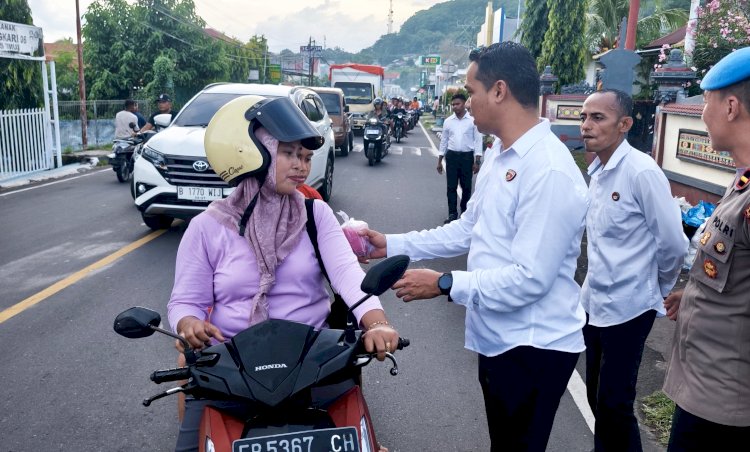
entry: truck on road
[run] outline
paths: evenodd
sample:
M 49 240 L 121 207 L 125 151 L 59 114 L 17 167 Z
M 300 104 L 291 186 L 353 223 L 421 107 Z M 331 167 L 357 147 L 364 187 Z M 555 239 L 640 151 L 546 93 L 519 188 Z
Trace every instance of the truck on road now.
M 329 69 L 329 78 L 331 87 L 340 88 L 344 93 L 346 103 L 349 107 L 352 130 L 360 133 L 364 128 L 365 118 L 368 113 L 373 110 L 373 102 L 375 97 L 383 95 L 384 68 L 380 66 L 349 63 L 347 64 L 332 64 Z

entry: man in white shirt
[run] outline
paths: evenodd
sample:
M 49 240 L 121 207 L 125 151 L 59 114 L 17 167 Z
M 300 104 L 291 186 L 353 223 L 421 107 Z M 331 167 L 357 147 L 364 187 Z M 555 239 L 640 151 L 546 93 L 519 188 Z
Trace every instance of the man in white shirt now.
M 466 95 L 457 92 L 452 98 L 451 104 L 454 114 L 447 118 L 444 122 L 438 154 L 437 172 L 443 174 L 443 162 L 445 158 L 445 168 L 447 180 L 448 217 L 443 223 L 448 223 L 457 219 L 459 215 L 457 209 L 458 198 L 457 191 L 459 183 L 462 191 L 460 207 L 461 213 L 465 212 L 471 195 L 472 187 L 472 178 L 479 170 L 482 154 L 482 134 L 477 130 L 472 117 L 466 109 Z
M 139 130 L 138 123 L 138 118 L 134 112 L 136 109 L 136 101 L 129 99 L 125 101 L 124 109 L 116 114 L 115 121 L 115 139 L 127 139 L 132 137 L 135 132 Z M 129 127 L 134 123 L 134 128 Z
M 688 244 L 682 228 L 680 209 L 673 199 L 667 179 L 652 157 L 631 147 L 625 137 L 634 122 L 631 116 L 632 100 L 626 93 L 615 90 L 604 90 L 590 95 L 584 103 L 581 115 L 581 132 L 586 150 L 597 154 L 589 168 L 591 204 L 586 217 L 588 270 L 581 292 L 581 302 L 589 318 L 583 331 L 586 344 L 586 382 L 588 401 L 596 419 L 594 442 L 596 451 L 642 451 L 638 424 L 633 411 L 637 378 L 645 341 L 657 316 L 665 316 L 663 301 L 673 287 L 680 272 Z
M 477 178 L 477 188 L 464 213 L 458 220 L 432 230 L 387 236 L 371 230 L 365 232 L 374 248 L 371 258 L 405 253 L 415 260 L 468 254 L 467 270 L 441 273 L 428 269 L 410 269 L 393 287 L 405 302 L 447 295 L 449 300 L 466 308 L 465 347 L 479 354 L 478 376 L 484 396 L 492 450 L 545 451 L 557 408 L 584 344 L 582 330 L 586 316 L 578 300 L 579 287 L 574 278 L 588 204 L 586 184 L 568 149 L 551 131 L 549 121 L 538 117 L 539 77 L 534 59 L 524 47 L 514 42 L 502 42 L 471 52 L 466 88 L 471 97 L 475 124 L 480 132 L 497 136 L 502 144 L 496 149 L 488 150 Z

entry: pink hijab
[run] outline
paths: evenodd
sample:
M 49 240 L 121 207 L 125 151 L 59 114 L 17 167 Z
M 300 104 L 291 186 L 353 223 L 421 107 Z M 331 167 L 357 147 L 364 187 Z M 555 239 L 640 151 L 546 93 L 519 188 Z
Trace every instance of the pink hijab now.
M 266 129 L 261 127 L 254 133 L 270 153 L 271 161 L 265 181 L 260 188 L 258 199 L 252 214 L 249 219 L 244 234 L 255 254 L 260 274 L 260 285 L 258 291 L 252 300 L 249 323 L 250 326 L 268 319 L 269 308 L 267 294 L 275 281 L 275 269 L 298 244 L 305 228 L 307 218 L 303 196 L 297 191 L 292 195 L 281 195 L 276 192 L 276 161 L 279 142 Z M 235 232 L 239 232 L 239 222 L 245 210 L 259 190 L 259 181 L 253 176 L 241 180 L 236 188 L 227 198 L 211 202 L 206 212 L 224 226 Z

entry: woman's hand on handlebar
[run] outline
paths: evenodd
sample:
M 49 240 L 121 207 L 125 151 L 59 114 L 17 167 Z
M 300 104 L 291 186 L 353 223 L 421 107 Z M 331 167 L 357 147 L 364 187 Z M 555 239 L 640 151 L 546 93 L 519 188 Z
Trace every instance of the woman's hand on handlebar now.
M 220 342 L 226 341 L 225 340 L 220 330 L 215 326 L 206 320 L 201 320 L 193 316 L 185 316 L 178 322 L 177 329 L 178 333 L 186 339 L 195 350 L 199 350 L 209 345 L 211 337 Z M 176 341 L 176 348 L 182 353 L 184 350 L 180 341 Z
M 396 329 L 389 324 L 378 324 L 367 330 L 363 337 L 363 342 L 365 349 L 368 353 L 376 353 L 376 358 L 380 361 L 384 361 L 386 352 L 395 353 L 399 343 L 399 335 Z

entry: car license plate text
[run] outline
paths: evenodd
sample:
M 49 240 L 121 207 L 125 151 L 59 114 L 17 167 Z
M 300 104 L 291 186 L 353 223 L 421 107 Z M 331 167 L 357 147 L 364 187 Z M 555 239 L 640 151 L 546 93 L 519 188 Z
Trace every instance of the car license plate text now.
M 380 130 L 378 129 L 366 129 L 366 133 L 369 134 L 379 134 L 380 132 Z
M 177 193 L 178 199 L 196 201 L 211 201 L 223 198 L 222 194 L 223 192 L 222 188 L 212 187 L 181 186 L 180 186 L 177 186 Z
M 237 440 L 233 442 L 232 452 L 328 452 L 332 451 L 339 452 L 360 452 L 357 430 L 353 427 L 340 428 L 314 430 L 284 434 Z

